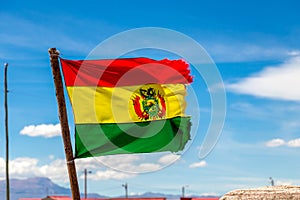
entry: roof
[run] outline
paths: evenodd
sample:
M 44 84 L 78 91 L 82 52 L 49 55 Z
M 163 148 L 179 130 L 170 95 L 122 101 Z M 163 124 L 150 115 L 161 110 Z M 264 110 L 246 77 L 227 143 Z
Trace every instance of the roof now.
M 192 198 L 186 197 L 184 198 L 180 198 L 180 200 L 219 200 L 219 197 L 206 197 Z
M 130 198 L 85 198 L 80 198 L 83 200 L 165 200 L 167 199 L 163 197 L 159 197 L 151 198 L 152 197 L 146 198 L 132 198 L 128 197 Z M 22 198 L 18 200 L 72 200 L 72 198 L 68 196 L 47 196 L 47 197 L 40 199 L 42 198 Z
M 128 197 L 130 198 L 85 198 L 80 198 L 83 200 L 165 200 L 167 199 L 163 197 L 159 197 L 151 198 L 152 197 L 146 198 L 132 198 Z M 68 196 L 48 196 L 45 198 L 21 198 L 18 200 L 72 200 L 72 198 Z M 219 198 L 217 197 L 198 198 L 190 198 L 186 197 L 188 198 L 181 198 L 181 200 L 219 200 Z
M 138 198 L 133 198 L 129 197 L 127 198 L 108 198 L 105 200 L 166 200 L 166 198 L 162 197 L 157 197 L 151 198 L 153 197 L 140 198 L 136 197 Z
M 41 200 L 41 198 L 19 198 L 19 200 Z
M 68 196 L 47 196 L 47 197 L 40 199 L 43 200 L 72 200 L 72 198 Z

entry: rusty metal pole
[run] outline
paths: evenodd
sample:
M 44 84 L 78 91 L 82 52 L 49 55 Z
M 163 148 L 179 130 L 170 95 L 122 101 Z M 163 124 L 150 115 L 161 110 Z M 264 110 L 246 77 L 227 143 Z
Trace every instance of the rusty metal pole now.
M 50 57 L 50 61 L 52 69 L 53 77 L 56 91 L 56 95 L 58 104 L 59 117 L 61 126 L 62 135 L 64 146 L 69 177 L 73 200 L 80 200 L 80 194 L 78 184 L 76 169 L 74 160 L 72 147 L 70 138 L 70 134 L 67 116 L 67 112 L 66 107 L 64 95 L 64 90 L 62 82 L 62 77 L 60 72 L 59 61 L 58 63 L 59 52 L 55 49 L 57 48 L 51 48 L 48 50 Z

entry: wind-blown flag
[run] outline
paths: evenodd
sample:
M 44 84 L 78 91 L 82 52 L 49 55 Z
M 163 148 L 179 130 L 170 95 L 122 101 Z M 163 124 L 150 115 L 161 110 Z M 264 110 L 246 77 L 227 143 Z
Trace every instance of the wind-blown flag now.
M 166 151 L 177 152 L 183 150 L 190 137 L 190 117 L 185 115 L 186 101 L 185 103 L 186 89 L 186 84 L 192 83 L 192 78 L 186 62 L 182 60 L 171 60 L 165 59 L 159 61 L 147 58 L 136 58 L 93 60 L 68 60 L 60 58 L 60 60 L 68 93 L 73 109 L 75 124 L 75 157 L 79 158 L 95 156 L 118 154 L 159 152 Z

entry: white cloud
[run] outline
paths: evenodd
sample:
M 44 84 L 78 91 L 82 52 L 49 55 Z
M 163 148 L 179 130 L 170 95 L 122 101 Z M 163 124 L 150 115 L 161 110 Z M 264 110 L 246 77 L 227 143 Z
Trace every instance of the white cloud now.
M 158 164 L 152 163 L 143 163 L 139 165 L 138 164 L 138 169 L 139 167 L 141 171 L 145 172 L 149 172 L 158 170 L 162 167 Z
M 179 156 L 181 155 L 172 154 L 169 154 L 165 155 L 160 158 L 159 158 L 158 162 L 162 164 L 167 165 L 172 163 L 181 157 Z
M 144 193 L 142 192 L 130 192 L 129 195 L 132 196 L 142 195 Z
M 155 162 L 151 162 L 143 157 L 138 155 L 132 155 L 117 155 L 100 157 L 96 157 L 81 159 L 76 159 L 76 165 L 79 172 L 83 172 L 85 168 L 93 172 L 92 178 L 96 180 L 107 179 L 107 176 L 110 176 L 111 179 L 119 179 L 133 177 L 140 173 L 156 171 L 162 168 L 161 164 Z M 107 174 L 103 175 L 104 171 L 108 172 Z M 80 176 L 81 178 L 84 176 Z
M 67 172 L 67 168 L 64 160 L 58 159 L 53 161 L 48 164 L 43 165 L 39 165 L 39 160 L 35 158 L 25 157 L 20 157 L 9 161 L 10 167 L 10 174 L 11 178 L 15 178 L 22 179 L 30 177 L 47 177 L 53 180 L 54 181 L 63 182 L 67 182 L 68 180 Z M 5 170 L 4 168 L 5 164 L 4 159 L 0 157 L 0 178 L 2 179 L 1 175 L 3 175 Z
M 300 138 L 292 139 L 294 140 L 284 141 L 283 139 L 277 138 L 275 139 L 271 139 L 273 140 L 268 141 L 265 143 L 266 147 L 274 147 L 285 146 L 283 145 L 290 147 L 300 147 Z
M 151 156 L 151 154 L 127 154 L 129 155 L 123 154 L 125 155 L 115 155 L 89 158 L 85 159 L 80 159 L 76 160 L 76 164 L 79 169 L 83 171 L 85 167 L 86 168 L 93 169 L 95 170 L 100 167 L 104 167 L 112 169 L 120 172 L 136 174 L 139 173 L 146 173 L 150 172 L 157 171 L 170 164 L 177 160 L 181 156 L 173 154 L 167 154 L 163 155 L 159 154 Z
M 287 146 L 292 147 L 300 147 L 300 138 L 296 138 L 298 139 L 291 140 L 287 142 Z
M 190 165 L 189 164 L 189 168 L 195 168 L 206 167 L 207 165 L 206 160 L 205 162 L 204 160 L 199 162 L 193 163 Z
M 273 139 L 265 143 L 267 144 L 264 144 L 268 147 L 276 147 L 285 145 L 285 141 L 283 139 L 277 138 L 275 139 Z
M 101 162 L 108 166 L 115 166 L 124 164 L 128 163 L 132 163 L 140 160 L 141 158 L 140 156 L 131 154 L 123 155 L 115 155 L 100 157 L 95 158 L 96 160 Z
M 138 159 L 133 155 L 124 155 L 123 160 L 122 157 L 117 156 L 121 159 L 115 159 L 114 160 L 112 156 L 99 157 L 95 157 L 80 159 L 75 160 L 76 162 L 77 171 L 79 178 L 83 179 L 84 177 L 83 173 L 84 169 L 91 171 L 91 174 L 88 175 L 90 179 L 97 180 L 106 180 L 113 179 L 117 180 L 126 179 L 136 176 L 136 174 L 128 173 L 121 171 L 115 170 L 106 165 L 104 166 L 101 160 L 106 160 L 106 164 L 108 163 L 113 166 L 116 164 L 119 165 L 123 165 L 125 164 L 121 162 L 125 162 L 128 161 L 127 166 L 128 167 L 133 168 L 134 166 L 134 162 Z
M 285 181 L 277 180 L 279 181 L 275 181 L 275 185 L 293 185 L 293 182 L 291 181 Z
M 68 182 L 69 179 L 68 178 L 67 165 L 65 160 L 63 159 L 57 159 L 52 161 L 48 164 L 42 165 L 38 165 L 35 167 L 38 174 L 38 176 L 47 177 L 49 177 L 51 180 L 56 181 L 62 183 Z
M 38 170 L 37 172 L 36 168 L 38 161 L 38 159 L 25 157 L 19 157 L 21 158 L 17 158 L 11 161 L 9 167 L 10 165 L 10 175 L 11 173 L 13 177 L 22 178 L 26 178 L 26 175 L 33 176 L 39 175 L 38 174 Z
M 66 161 L 63 159 L 50 160 L 50 162 L 45 164 L 40 164 L 38 159 L 34 158 L 26 157 L 21 157 L 10 160 L 10 177 L 15 178 L 22 179 L 32 177 L 48 177 L 53 181 L 59 183 L 65 183 L 69 181 L 68 175 Z M 96 159 L 89 158 L 83 159 L 76 160 L 76 165 L 78 176 L 79 178 L 83 178 L 83 172 L 85 168 L 93 172 L 89 174 L 89 178 L 96 180 L 100 180 L 117 179 L 117 180 L 126 179 L 136 176 L 137 174 L 122 172 L 101 166 L 99 168 L 99 163 Z M 5 160 L 0 156 L 0 180 L 4 180 L 5 164 Z M 144 168 L 149 168 L 158 167 L 151 164 L 144 163 L 140 165 Z M 135 166 L 131 163 L 130 165 Z
M 96 172 L 89 175 L 89 179 L 90 178 L 94 180 L 109 180 L 113 179 L 118 180 L 126 179 L 136 176 L 133 174 L 131 174 L 120 172 L 113 170 L 107 169 L 109 170 L 101 171 L 96 171 Z
M 242 94 L 247 94 L 259 97 L 274 99 L 294 101 L 300 101 L 300 91 L 297 86 L 300 85 L 300 56 L 296 56 L 291 58 L 285 62 L 277 66 L 268 67 L 260 72 L 249 77 L 244 78 L 240 80 L 236 83 L 228 84 L 226 88 L 230 91 Z
M 33 125 L 25 126 L 20 132 L 21 135 L 26 135 L 32 137 L 36 137 L 40 136 L 42 137 L 49 138 L 61 135 L 61 129 L 60 124 L 52 125 L 54 124 L 42 124 L 38 125 Z
M 291 50 L 293 51 L 289 51 L 288 54 L 288 55 L 293 56 L 299 56 L 300 55 L 300 51 L 298 50 Z
M 206 197 L 213 196 L 217 196 L 221 195 L 215 192 L 208 192 L 206 193 L 201 193 L 200 196 L 205 196 L 203 197 L 208 196 Z

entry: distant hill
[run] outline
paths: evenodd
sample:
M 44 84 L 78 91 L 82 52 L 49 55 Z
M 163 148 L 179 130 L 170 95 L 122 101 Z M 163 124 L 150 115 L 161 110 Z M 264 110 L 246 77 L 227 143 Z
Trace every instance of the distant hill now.
M 62 195 L 71 196 L 71 192 L 69 188 L 65 188 L 58 185 L 52 182 L 49 178 L 41 177 L 34 177 L 36 178 L 20 179 L 11 179 L 10 182 L 10 194 L 11 200 L 17 200 L 22 197 L 23 198 L 27 198 L 31 197 L 36 198 L 43 198 L 47 196 L 48 195 Z M 6 199 L 6 194 L 5 190 L 6 188 L 6 184 L 5 180 L 1 181 L 0 182 L 0 199 Z M 103 197 L 97 194 L 89 194 L 90 197 Z
M 58 185 L 52 182 L 49 178 L 43 177 L 34 177 L 36 178 L 20 179 L 10 179 L 10 194 L 11 200 L 17 200 L 20 198 L 43 198 L 49 195 L 56 195 L 71 196 L 71 192 L 69 188 L 65 188 Z M 179 195 L 168 194 L 160 193 L 146 192 L 140 195 L 130 195 L 130 197 L 164 197 L 170 200 L 179 200 L 181 196 Z M 0 200 L 6 199 L 5 187 L 6 183 L 3 179 L 0 183 Z M 105 197 L 107 196 L 102 196 L 98 194 L 93 193 L 89 193 L 87 197 L 93 197 L 98 198 Z M 202 196 L 193 195 L 193 197 L 200 197 Z M 124 197 L 123 195 L 119 197 Z
M 140 198 L 144 197 L 146 198 L 149 197 L 164 197 L 168 199 L 180 199 L 181 196 L 179 195 L 168 194 L 160 193 L 148 192 L 146 192 L 140 195 L 132 195 L 129 197 L 137 197 L 135 198 L 142 197 Z
M 169 200 L 179 200 L 182 196 L 178 194 L 176 195 L 172 194 L 158 193 L 151 192 L 147 192 L 145 193 L 144 193 L 140 195 L 132 195 L 129 197 L 138 197 L 136 198 L 140 197 L 142 198 L 153 197 L 164 197 Z M 191 197 L 202 198 L 215 198 L 218 196 L 208 196 L 194 195 L 190 195 L 192 196 Z M 190 197 L 191 196 L 187 196 L 188 197 Z M 122 197 L 124 197 L 123 195 Z

